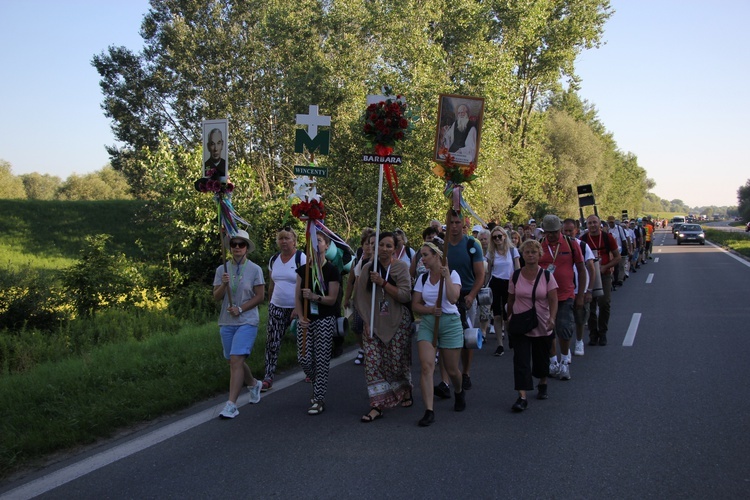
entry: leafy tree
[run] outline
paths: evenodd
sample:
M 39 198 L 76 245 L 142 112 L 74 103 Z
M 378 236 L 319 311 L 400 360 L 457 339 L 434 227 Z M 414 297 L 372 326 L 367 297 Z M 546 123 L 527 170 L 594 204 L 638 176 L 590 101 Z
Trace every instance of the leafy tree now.
M 112 167 L 106 167 L 102 170 L 81 176 L 72 173 L 59 187 L 56 194 L 57 199 L 64 200 L 95 200 L 118 199 L 132 199 L 131 190 L 123 174 L 114 170 Z
M 59 177 L 48 174 L 41 174 L 34 172 L 29 174 L 25 174 L 21 176 L 25 191 L 28 199 L 43 200 L 51 200 L 55 198 L 56 192 L 62 182 Z
M 131 306 L 142 299 L 142 293 L 145 282 L 137 265 L 126 258 L 123 254 L 111 251 L 106 248 L 112 236 L 104 234 L 87 236 L 85 246 L 77 263 L 65 271 L 63 277 L 64 289 L 73 302 L 78 315 L 83 317 L 92 315 L 100 309 L 117 306 Z
M 737 192 L 737 196 L 738 202 L 737 211 L 742 219 L 747 222 L 750 221 L 750 179 L 748 179 L 744 186 L 739 187 Z
M 23 181 L 18 177 L 13 174 L 11 164 L 5 160 L 0 159 L 0 199 L 22 199 L 26 198 L 26 193 L 24 189 Z
M 321 111 L 332 116 L 332 154 L 316 158 L 319 165 L 329 167 L 330 177 L 318 181 L 329 211 L 329 225 L 346 236 L 374 222 L 378 168 L 364 165 L 357 159 L 365 149 L 359 122 L 367 94 L 378 93 L 385 83 L 406 96 L 418 120 L 412 137 L 398 148 L 405 161 L 399 169 L 399 193 L 407 208 L 395 209 L 386 194 L 382 218 L 384 227 L 399 226 L 416 235 L 431 217 L 442 218 L 447 204 L 441 193 L 443 183 L 431 174 L 430 159 L 434 142 L 437 97 L 441 92 L 485 97 L 485 116 L 478 179 L 464 194 L 477 211 L 489 218 L 527 218 L 530 213 L 569 205 L 570 188 L 559 185 L 557 167 L 571 165 L 552 156 L 547 143 L 545 109 L 562 76 L 576 82 L 573 63 L 580 50 L 597 46 L 611 11 L 608 0 L 555 0 L 547 2 L 490 1 L 342 0 L 325 1 L 303 0 L 290 9 L 288 1 L 243 2 L 236 0 L 153 0 L 141 27 L 145 47 L 139 54 L 116 46 L 92 58 L 100 75 L 105 114 L 112 119 L 115 135 L 124 148 L 110 148 L 113 168 L 124 173 L 135 194 L 169 211 L 173 237 L 196 229 L 205 232 L 179 251 L 197 251 L 213 226 L 196 206 L 179 200 L 200 170 L 200 121 L 211 118 L 229 117 L 229 166 L 237 185 L 252 192 L 246 199 L 235 193 L 236 205 L 247 207 L 243 214 L 267 215 L 258 228 L 262 233 L 271 221 L 285 218 L 286 205 L 279 200 L 288 192 L 292 166 L 311 160 L 293 152 L 295 114 L 306 113 L 308 104 L 319 104 Z M 603 133 L 594 128 L 593 138 Z

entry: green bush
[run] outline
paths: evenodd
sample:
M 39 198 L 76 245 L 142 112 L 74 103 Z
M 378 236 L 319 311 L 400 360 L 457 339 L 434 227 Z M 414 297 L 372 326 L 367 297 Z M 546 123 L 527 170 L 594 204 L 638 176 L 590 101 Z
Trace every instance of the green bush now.
M 55 273 L 26 267 L 13 268 L 9 267 L 0 270 L 0 330 L 17 331 L 25 329 L 53 330 L 64 320 L 69 318 L 63 306 L 64 301 L 62 291 Z
M 219 312 L 219 308 L 218 303 L 212 298 L 212 287 L 199 283 L 192 283 L 176 290 L 176 291 L 169 300 L 168 309 L 169 313 L 181 319 L 196 323 L 202 323 L 210 320 L 218 316 Z

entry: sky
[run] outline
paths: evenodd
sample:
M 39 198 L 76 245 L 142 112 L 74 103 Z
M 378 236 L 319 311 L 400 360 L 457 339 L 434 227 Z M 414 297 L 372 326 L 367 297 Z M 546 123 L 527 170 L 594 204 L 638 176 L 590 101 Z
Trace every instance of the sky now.
M 596 108 L 600 120 L 623 151 L 633 153 L 656 185 L 652 192 L 667 200 L 680 199 L 691 207 L 737 205 L 736 190 L 750 178 L 750 100 L 746 96 L 750 73 L 750 32 L 745 24 L 750 17 L 750 0 L 612 0 L 615 12 L 605 26 L 602 47 L 585 51 L 577 59 L 576 72 L 582 79 L 580 96 Z M 117 144 L 101 108 L 102 97 L 97 73 L 90 59 L 111 45 L 122 45 L 136 52 L 143 48 L 139 28 L 148 7 L 148 0 L 0 0 L 0 19 L 4 20 L 0 35 L 0 94 L 5 97 L 0 108 L 0 158 L 11 162 L 14 175 L 35 172 L 67 178 L 71 173 L 84 174 L 99 170 L 109 162 L 104 146 Z

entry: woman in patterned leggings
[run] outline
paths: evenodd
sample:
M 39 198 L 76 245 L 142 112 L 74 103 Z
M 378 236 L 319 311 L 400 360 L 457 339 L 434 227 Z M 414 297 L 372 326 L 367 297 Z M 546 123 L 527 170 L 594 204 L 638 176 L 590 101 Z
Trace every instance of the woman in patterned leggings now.
M 306 263 L 306 257 L 304 253 L 297 250 L 297 235 L 289 225 L 277 230 L 276 241 L 279 251 L 269 261 L 269 298 L 265 360 L 265 374 L 262 384 L 262 392 L 268 391 L 272 386 L 282 339 L 287 328 L 295 317 L 294 311 L 295 303 L 296 269 Z
M 308 410 L 308 415 L 318 415 L 324 411 L 330 362 L 337 315 L 336 306 L 341 280 L 340 274 L 336 267 L 326 261 L 325 255 L 330 243 L 328 236 L 318 231 L 317 236 L 317 258 L 297 269 L 296 299 L 295 310 L 298 317 L 297 349 L 298 361 L 307 377 L 312 381 L 313 391 L 311 406 Z M 318 263 L 322 263 L 320 275 L 315 269 Z M 307 282 L 311 288 L 304 287 Z M 307 308 L 303 307 L 307 301 Z

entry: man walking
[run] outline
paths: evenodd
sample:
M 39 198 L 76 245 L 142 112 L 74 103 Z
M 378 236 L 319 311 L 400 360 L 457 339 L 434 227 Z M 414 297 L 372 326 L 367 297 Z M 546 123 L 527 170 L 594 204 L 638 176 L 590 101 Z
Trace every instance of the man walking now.
M 584 287 L 579 287 L 578 294 L 574 292 L 576 287 L 575 276 L 585 276 L 583 258 L 579 244 L 565 235 L 561 235 L 562 223 L 556 215 L 549 214 L 544 216 L 542 223 L 543 237 L 541 241 L 542 254 L 538 264 L 553 274 L 558 285 L 557 293 L 558 305 L 555 323 L 554 334 L 560 345 L 560 363 L 557 359 L 555 338 L 553 338 L 550 354 L 550 376 L 566 380 L 570 380 L 570 342 L 575 329 L 574 309 L 582 309 L 584 305 Z
M 588 231 L 581 239 L 589 245 L 600 263 L 600 272 L 602 280 L 603 295 L 592 300 L 588 323 L 590 337 L 589 346 L 598 346 L 607 346 L 607 335 L 610 312 L 613 273 L 621 258 L 615 239 L 611 234 L 602 231 L 600 218 L 595 215 L 590 215 L 586 222 Z
M 457 304 L 464 329 L 479 326 L 478 310 L 476 298 L 484 282 L 484 257 L 479 242 L 472 237 L 463 234 L 464 222 L 460 211 L 449 210 L 446 244 L 447 259 L 449 270 L 457 272 L 461 280 L 461 291 Z M 474 350 L 463 348 L 461 353 L 462 369 L 462 381 L 463 389 L 470 389 L 472 385 L 470 375 L 470 370 Z M 441 357 L 440 364 L 442 381 L 435 388 L 435 395 L 442 398 L 450 398 L 450 392 L 448 382 L 448 375 L 443 366 Z

